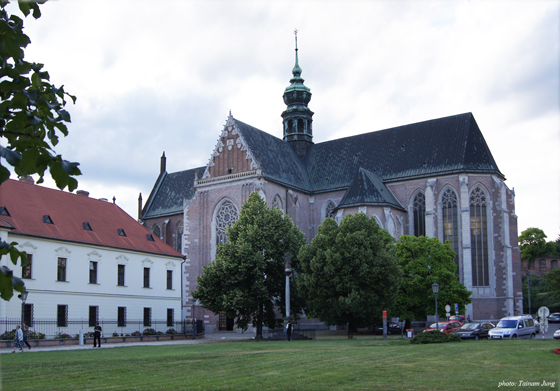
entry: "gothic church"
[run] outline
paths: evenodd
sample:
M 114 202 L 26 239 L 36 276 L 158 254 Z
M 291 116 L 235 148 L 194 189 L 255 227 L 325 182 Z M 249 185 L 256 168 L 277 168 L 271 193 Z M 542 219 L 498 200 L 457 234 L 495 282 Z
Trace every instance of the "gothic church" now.
M 473 319 L 493 319 L 522 313 L 521 262 L 517 239 L 517 222 L 513 191 L 506 186 L 504 176 L 499 169 L 472 114 L 466 113 L 315 144 L 313 140 L 313 113 L 309 108 L 311 93 L 301 76 L 296 45 L 296 59 L 290 82 L 283 95 L 286 109 L 283 113 L 283 140 L 229 116 L 208 163 L 204 166 L 171 173 L 166 172 L 166 157 L 162 156 L 160 174 L 144 206 L 139 197 L 139 219 L 150 230 L 187 257 L 183 269 L 183 317 L 203 319 L 207 331 L 232 329 L 234 323 L 223 314 L 213 314 L 193 304 L 191 292 L 196 290 L 196 278 L 215 257 L 217 244 L 227 240 L 226 228 L 235 222 L 243 203 L 252 191 L 258 191 L 269 206 L 281 209 L 292 219 L 310 240 L 316 235 L 318 227 L 327 216 L 339 221 L 344 215 L 361 212 L 371 216 L 396 239 L 403 235 L 423 235 L 450 242 L 456 255 L 459 280 L 474 294 L 466 312 Z

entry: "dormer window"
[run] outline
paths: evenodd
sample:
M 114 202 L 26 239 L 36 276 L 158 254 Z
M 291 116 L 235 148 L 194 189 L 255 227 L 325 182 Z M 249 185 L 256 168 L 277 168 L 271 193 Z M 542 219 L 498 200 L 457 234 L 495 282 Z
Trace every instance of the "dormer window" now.
M 127 236 L 124 230 L 125 229 L 118 229 L 118 235 L 121 236 L 125 237 Z
M 147 236 L 147 240 L 150 241 L 154 242 L 155 241 L 153 236 L 154 235 L 150 234 L 145 235 Z
M 49 215 L 44 215 L 43 218 L 43 222 L 47 224 L 54 224 L 53 221 Z
M 7 216 L 11 216 L 6 207 L 5 206 L 1 206 L 3 207 L 0 207 L 0 215 Z
M 85 230 L 92 231 L 91 224 L 90 226 L 89 222 L 84 222 L 83 225 L 83 229 Z

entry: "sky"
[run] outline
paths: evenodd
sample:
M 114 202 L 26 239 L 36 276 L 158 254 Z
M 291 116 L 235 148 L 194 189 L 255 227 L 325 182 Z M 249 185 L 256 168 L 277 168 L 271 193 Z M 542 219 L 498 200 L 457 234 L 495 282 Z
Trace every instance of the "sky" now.
M 313 94 L 309 107 L 314 113 L 314 143 L 468 112 L 472 112 L 510 189 L 515 189 L 519 233 L 530 227 L 542 228 L 551 241 L 560 236 L 560 1 L 539 0 L 483 1 L 242 1 L 52 0 L 43 5 L 41 19 L 25 18 L 25 31 L 32 41 L 26 51 L 26 60 L 43 63 L 54 85 L 61 85 L 78 99 L 66 106 L 72 117 L 68 135 L 53 149 L 67 160 L 80 162 L 79 189 L 90 191 L 90 197 L 111 199 L 136 219 L 140 192 L 145 203 L 159 174 L 161 154 L 165 151 L 168 173 L 206 165 L 213 151 L 230 110 L 235 118 L 276 136 L 282 137 L 283 90 L 288 86 L 294 62 L 294 28 L 298 30 L 299 62 L 305 82 Z

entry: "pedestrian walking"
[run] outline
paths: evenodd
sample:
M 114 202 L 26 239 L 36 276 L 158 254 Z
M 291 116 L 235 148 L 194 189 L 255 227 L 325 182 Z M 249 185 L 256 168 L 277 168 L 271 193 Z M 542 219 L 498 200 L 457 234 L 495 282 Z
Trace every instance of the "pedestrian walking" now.
M 98 322 L 97 322 L 95 327 L 94 328 L 94 334 L 93 347 L 101 347 L 101 340 L 100 340 L 102 329 Z M 96 343 L 97 341 L 98 345 L 96 345 Z
M 16 353 L 16 348 L 19 348 L 23 354 L 24 350 L 23 349 L 23 333 L 19 325 L 16 326 L 16 331 L 14 343 L 14 349 L 12 353 Z
M 22 327 L 23 341 L 26 346 L 27 344 L 28 349 L 31 349 L 31 347 L 29 343 L 28 342 L 28 327 L 25 322 L 22 323 Z

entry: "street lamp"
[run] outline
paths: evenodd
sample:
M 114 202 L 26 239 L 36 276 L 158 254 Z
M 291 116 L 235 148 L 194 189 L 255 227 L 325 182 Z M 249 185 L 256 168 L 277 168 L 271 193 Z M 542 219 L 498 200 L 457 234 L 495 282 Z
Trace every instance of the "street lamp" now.
M 285 278 L 286 276 L 285 283 L 285 316 L 287 320 L 290 316 L 291 311 L 290 310 L 290 281 L 289 279 L 292 273 L 291 264 L 291 254 L 288 252 L 285 256 Z
M 196 329 L 195 320 L 195 311 L 196 299 L 192 298 L 192 335 L 193 333 L 192 339 L 195 339 L 195 333 Z
M 528 292 L 529 310 L 529 315 L 531 315 L 531 302 L 530 287 L 531 283 L 530 279 L 531 273 L 529 272 L 526 274 L 527 278 L 527 284 Z
M 21 321 L 22 325 L 25 320 L 24 317 L 25 303 L 27 299 L 28 295 L 29 292 L 27 291 L 25 287 L 24 286 L 24 291 L 20 294 L 18 296 L 22 301 L 21 317 Z
M 438 312 L 437 297 L 439 290 L 439 283 L 438 285 L 436 280 L 432 286 L 433 292 L 435 295 L 436 316 L 436 331 L 439 331 L 438 323 L 439 319 Z

